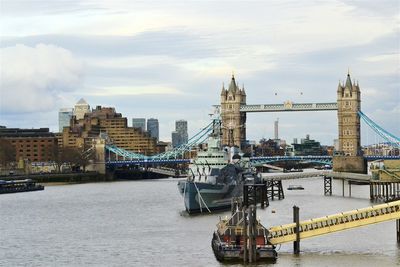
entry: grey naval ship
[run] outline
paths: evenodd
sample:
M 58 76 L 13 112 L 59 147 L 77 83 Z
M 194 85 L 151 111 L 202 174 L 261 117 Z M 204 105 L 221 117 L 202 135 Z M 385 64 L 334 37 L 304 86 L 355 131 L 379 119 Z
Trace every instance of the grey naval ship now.
M 197 157 L 190 162 L 189 167 L 189 174 L 186 180 L 178 181 L 178 189 L 183 197 L 186 211 L 190 214 L 196 213 L 209 212 L 216 210 L 230 209 L 232 197 L 242 197 L 243 185 L 246 180 L 254 179 L 255 175 L 249 171 L 249 162 L 248 158 L 242 158 L 239 154 L 239 149 L 236 147 L 221 147 L 220 122 L 214 120 L 214 125 L 212 133 L 208 137 L 206 150 L 198 151 Z

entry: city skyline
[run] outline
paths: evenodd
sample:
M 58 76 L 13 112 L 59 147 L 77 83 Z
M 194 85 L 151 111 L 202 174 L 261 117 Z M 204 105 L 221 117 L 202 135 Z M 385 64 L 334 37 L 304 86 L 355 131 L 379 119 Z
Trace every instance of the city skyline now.
M 378 6 L 372 1 L 310 1 L 301 4 L 281 1 L 261 2 L 182 2 L 132 3 L 125 1 L 109 3 L 96 2 L 10 1 L 4 0 L 1 9 L 1 60 L 0 125 L 25 128 L 48 127 L 55 132 L 58 128 L 58 112 L 59 108 L 72 107 L 82 96 L 93 106 L 99 105 L 114 107 L 126 117 L 158 118 L 160 125 L 160 140 L 169 140 L 176 119 L 186 119 L 190 124 L 189 137 L 207 124 L 213 105 L 220 103 L 219 93 L 224 82 L 226 87 L 233 71 L 240 86 L 244 84 L 249 104 L 282 103 L 287 100 L 295 102 L 335 102 L 338 82 L 345 80 L 349 67 L 352 80 L 359 81 L 361 92 L 361 109 L 384 128 L 396 135 L 400 135 L 399 49 L 398 40 L 399 4 L 395 1 L 382 1 Z M 333 144 L 333 140 L 338 138 L 337 112 L 317 113 L 279 113 L 279 135 L 288 140 L 310 134 L 322 144 Z M 247 136 L 251 141 L 274 136 L 274 122 L 278 114 L 249 114 L 247 124 Z M 373 143 L 368 138 L 362 124 L 362 144 Z

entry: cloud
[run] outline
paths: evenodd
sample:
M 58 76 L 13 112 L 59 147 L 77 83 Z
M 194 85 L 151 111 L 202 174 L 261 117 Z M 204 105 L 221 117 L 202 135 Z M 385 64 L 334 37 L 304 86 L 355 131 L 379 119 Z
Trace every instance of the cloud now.
M 83 63 L 76 59 L 71 52 L 63 48 L 52 45 L 38 44 L 34 47 L 18 44 L 11 47 L 1 48 L 0 52 L 1 58 L 0 64 L 1 68 L 0 85 L 1 91 L 0 110 L 2 114 L 7 113 L 18 113 L 42 111 L 48 111 L 53 109 L 60 95 L 66 92 L 70 92 L 76 90 L 81 83 L 83 76 Z
M 92 92 L 89 92 L 88 95 L 99 96 L 124 96 L 147 95 L 163 95 L 167 94 L 178 95 L 182 93 L 177 90 L 178 89 L 160 86 L 149 86 L 131 87 L 117 86 L 113 86 L 111 87 L 107 87 L 100 89 L 98 89 Z
M 291 1 L 235 1 L 228 4 L 224 1 L 157 1 L 157 4 L 140 1 L 43 1 L 32 3 L 20 0 L 4 0 L 0 25 L 1 39 L 0 47 L 4 48 L 18 44 L 34 47 L 43 42 L 66 49 L 85 62 L 85 84 L 78 83 L 58 91 L 44 89 L 40 95 L 51 96 L 48 106 L 42 104 L 43 108 L 50 108 L 53 102 L 53 111 L 20 114 L 18 120 L 3 113 L 0 124 L 30 125 L 30 121 L 36 121 L 36 125 L 44 127 L 50 124 L 39 120 L 35 117 L 53 118 L 46 115 L 52 112 L 54 121 L 59 107 L 71 107 L 82 95 L 92 105 L 113 106 L 126 117 L 157 117 L 160 122 L 161 136 L 170 138 L 174 120 L 182 118 L 189 120 L 189 130 L 193 134 L 206 121 L 212 105 L 219 103 L 219 95 L 223 81 L 227 87 L 233 70 L 238 83 L 246 88 L 248 104 L 282 103 L 287 100 L 298 102 L 335 102 L 338 80 L 346 80 L 346 72 L 349 67 L 352 79 L 360 82 L 362 98 L 362 110 L 391 132 L 399 132 L 398 122 L 399 84 L 398 1 L 384 0 L 378 7 L 374 1 L 343 0 L 295 2 Z M 332 144 L 332 139 L 337 138 L 337 121 L 335 112 L 259 114 L 248 114 L 247 135 L 250 140 L 273 136 L 273 122 L 279 116 L 281 136 L 290 141 L 295 137 L 301 138 L 308 134 L 325 144 Z M 25 69 L 19 60 L 18 68 Z M 9 63 L 0 65 L 5 69 Z
M 100 35 L 82 35 L 72 34 L 68 35 L 62 34 L 36 35 L 21 37 L 6 37 L 2 42 L 1 46 L 13 44 L 17 42 L 31 45 L 35 45 L 39 43 L 49 43 L 61 46 L 72 51 L 76 54 L 86 57 L 125 57 L 134 55 L 139 56 L 162 56 L 166 55 L 178 58 L 202 58 L 205 56 L 216 56 L 219 52 L 207 39 L 203 38 L 199 35 L 183 30 L 170 29 L 166 30 L 148 31 L 128 36 Z

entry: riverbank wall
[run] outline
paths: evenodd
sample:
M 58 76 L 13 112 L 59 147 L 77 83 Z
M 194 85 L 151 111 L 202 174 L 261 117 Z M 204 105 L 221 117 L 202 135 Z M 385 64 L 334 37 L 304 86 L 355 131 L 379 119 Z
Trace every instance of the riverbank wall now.
M 60 173 L 42 174 L 20 175 L 16 175 L 0 176 L 0 180 L 12 180 L 27 179 L 31 179 L 39 183 L 86 183 L 95 182 L 114 181 L 113 176 L 108 175 L 100 174 L 96 172 L 85 172 L 81 173 Z

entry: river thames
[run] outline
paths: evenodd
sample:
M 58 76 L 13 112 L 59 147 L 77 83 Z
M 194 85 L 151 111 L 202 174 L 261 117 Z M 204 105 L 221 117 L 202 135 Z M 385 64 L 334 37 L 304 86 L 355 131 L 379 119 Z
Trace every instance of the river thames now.
M 183 202 L 176 187 L 178 179 L 161 179 L 157 180 L 129 181 L 52 186 L 47 186 L 44 191 L 1 195 L 0 200 L 1 211 L 0 266 L 242 266 L 241 264 L 229 265 L 220 263 L 215 259 L 210 245 L 212 234 L 219 217 L 229 215 L 229 212 L 194 216 L 188 216 L 183 210 Z M 301 240 L 301 253 L 298 257 L 292 254 L 292 243 L 284 244 L 278 248 L 278 261 L 274 264 L 259 264 L 258 266 L 391 266 L 400 265 L 400 255 L 395 234 L 395 221 L 383 223 L 309 239 Z M 318 178 L 300 180 L 284 181 L 284 189 L 290 184 L 300 184 L 306 189 L 301 191 L 285 191 L 285 200 L 270 201 L 270 206 L 264 210 L 258 209 L 257 214 L 266 227 L 292 222 L 292 205 L 300 206 L 300 220 L 332 214 L 348 210 L 369 206 L 369 186 L 352 186 L 352 198 L 341 197 L 341 183 L 333 181 L 334 196 L 323 196 L 323 180 Z

